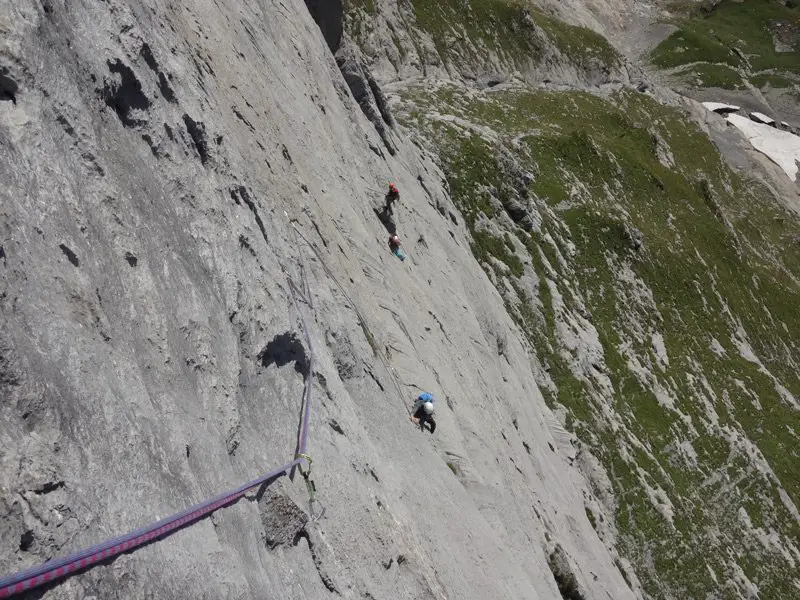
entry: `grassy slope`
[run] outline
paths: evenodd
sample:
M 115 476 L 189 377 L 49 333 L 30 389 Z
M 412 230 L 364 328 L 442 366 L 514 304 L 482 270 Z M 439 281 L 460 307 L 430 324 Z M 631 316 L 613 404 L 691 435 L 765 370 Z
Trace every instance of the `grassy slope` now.
M 547 285 L 539 285 L 539 297 L 509 304 L 542 360 L 546 360 L 558 391 L 550 400 L 568 407 L 570 425 L 603 461 L 616 487 L 621 551 L 633 562 L 647 592 L 654 597 L 736 597 L 738 568 L 761 589 L 761 598 L 785 598 L 793 589 L 791 563 L 775 548 L 767 549 L 756 539 L 757 527 L 776 534 L 781 543 L 800 537 L 800 527 L 779 496 L 781 486 L 796 505 L 800 502 L 799 452 L 800 416 L 777 392 L 773 376 L 795 395 L 800 395 L 797 366 L 800 362 L 800 247 L 793 241 L 800 232 L 800 224 L 758 186 L 729 171 L 708 139 L 676 112 L 635 93 L 625 92 L 608 101 L 586 94 L 521 91 L 467 96 L 451 88 L 432 93 L 420 89 L 407 94 L 406 123 L 434 143 L 448 166 L 454 196 L 472 226 L 485 215 L 498 221 L 498 209 L 486 190 L 500 190 L 504 177 L 495 144 L 427 116 L 432 109 L 490 126 L 501 135 L 519 137 L 522 143 L 514 152 L 523 166 L 540 172 L 531 189 L 540 199 L 541 232 L 510 229 L 525 244 L 527 256 L 516 256 L 507 244 L 484 233 L 475 237 L 475 256 L 495 255 L 517 275 L 525 262 L 540 280 L 551 279 L 565 306 L 557 306 Z M 559 322 L 580 311 L 585 304 L 601 342 L 613 392 L 603 392 L 597 381 L 578 372 L 556 329 Z M 764 369 L 743 357 L 736 345 L 736 333 L 743 331 Z M 662 334 L 670 364 L 659 367 L 650 340 L 653 333 Z M 672 169 L 658 161 L 658 146 L 668 146 L 676 162 Z M 634 227 L 643 233 L 645 250 L 634 250 L 629 232 Z M 725 349 L 720 356 L 709 348 L 713 338 Z M 672 403 L 657 400 L 656 389 L 662 389 Z M 763 459 L 775 475 L 758 471 Z M 637 362 L 646 367 L 647 375 L 629 365 Z M 741 521 L 746 512 L 753 528 Z M 573 257 L 562 263 L 557 254 Z M 664 516 L 672 505 L 673 519 Z
M 409 32 L 417 36 L 422 32 L 430 36 L 442 61 L 460 66 L 464 64 L 482 65 L 490 53 L 509 66 L 524 69 L 538 62 L 543 53 L 543 41 L 533 34 L 533 24 L 542 30 L 545 35 L 564 55 L 577 64 L 587 65 L 591 62 L 610 65 L 617 65 L 620 57 L 605 38 L 586 28 L 571 26 L 550 16 L 526 0 L 408 0 L 413 9 L 414 23 L 403 25 Z M 349 31 L 357 41 L 363 40 L 370 30 L 370 20 L 375 11 L 373 0 L 345 0 Z M 419 51 L 421 47 L 420 39 L 415 38 L 413 42 Z M 402 56 L 404 51 L 395 40 Z
M 408 89 L 399 118 L 437 149 L 448 171 L 452 193 L 473 232 L 472 251 L 496 279 L 507 278 L 516 295 L 506 294 L 507 307 L 520 323 L 552 379 L 549 401 L 567 408 L 567 424 L 600 457 L 612 479 L 618 502 L 619 549 L 631 560 L 647 592 L 655 598 L 737 598 L 744 594 L 744 576 L 760 588 L 761 598 L 786 598 L 795 591 L 791 559 L 800 562 L 800 551 L 789 542 L 800 538 L 800 525 L 781 494 L 800 504 L 799 452 L 800 416 L 783 398 L 776 382 L 799 396 L 800 272 L 800 224 L 759 187 L 726 169 L 712 143 L 678 113 L 636 93 L 621 93 L 609 101 L 588 94 L 509 91 L 483 95 L 453 87 Z M 576 65 L 619 60 L 606 41 L 590 31 L 565 25 L 519 0 L 407 0 L 415 15 L 411 41 L 422 56 L 419 29 L 429 35 L 443 61 L 479 66 L 492 54 L 507 65 L 527 67 L 541 59 L 541 39 L 532 34 L 531 21 Z M 723 4 L 709 19 L 689 21 L 656 52 L 663 64 L 685 65 L 706 57 L 686 70 L 703 85 L 741 87 L 743 74 L 757 84 L 788 85 L 780 69 L 793 69 L 793 58 L 769 52 L 763 28 L 751 26 L 771 22 L 773 7 L 749 1 L 744 5 Z M 524 170 L 539 171 L 532 188 L 540 227 L 526 233 L 502 215 L 505 198 L 519 183 L 505 169 L 509 152 Z M 564 326 L 583 323 L 576 315 L 585 315 L 594 326 L 604 354 L 600 371 L 608 375 L 612 388 L 604 388 L 600 378 L 582 369 L 564 337 Z M 348 29 L 357 40 L 369 34 L 372 0 L 349 0 Z M 434 116 L 437 111 L 490 127 L 506 141 L 499 145 Z M 670 362 L 660 363 L 652 342 L 660 334 Z M 497 238 L 480 225 L 487 217 L 507 230 Z M 522 273 L 540 280 L 533 298 L 520 277 Z M 747 23 L 746 47 L 732 36 Z M 743 335 L 763 366 L 748 360 Z M 632 244 L 632 230 L 642 232 L 644 250 Z M 749 64 L 728 49 L 734 44 L 748 54 Z
M 774 0 L 746 0 L 742 3 L 725 0 L 710 13 L 696 11 L 677 24 L 679 28 L 655 49 L 651 55 L 651 61 L 656 67 L 671 68 L 702 62 L 702 87 L 717 86 L 718 82 L 729 83 L 737 77 L 731 75 L 733 68 L 757 87 L 764 87 L 768 82 L 774 87 L 788 87 L 791 81 L 800 83 L 800 15 L 800 8 L 790 8 Z M 794 44 L 794 52 L 776 52 L 772 34 L 779 30 L 786 44 Z

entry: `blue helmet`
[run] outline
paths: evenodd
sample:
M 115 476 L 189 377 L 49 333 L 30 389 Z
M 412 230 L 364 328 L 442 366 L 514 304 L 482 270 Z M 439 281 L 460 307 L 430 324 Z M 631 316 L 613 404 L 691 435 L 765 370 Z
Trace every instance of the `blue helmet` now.
M 434 398 L 431 394 L 427 392 L 423 392 L 423 393 L 419 395 L 418 400 L 420 400 L 423 402 L 433 402 Z

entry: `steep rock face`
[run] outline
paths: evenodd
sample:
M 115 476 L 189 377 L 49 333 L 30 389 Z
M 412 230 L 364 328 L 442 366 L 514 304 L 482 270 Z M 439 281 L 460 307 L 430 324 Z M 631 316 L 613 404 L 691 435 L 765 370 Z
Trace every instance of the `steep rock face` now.
M 380 87 L 367 66 L 359 48 L 349 37 L 343 37 L 344 14 L 341 2 L 319 2 L 308 0 L 306 4 L 313 18 L 322 32 L 331 51 L 336 57 L 337 64 L 354 98 L 358 103 L 367 119 L 373 124 L 388 151 L 393 155 L 397 148 L 392 140 L 390 129 L 394 124 L 386 99 Z M 372 150 L 380 155 L 381 151 L 373 145 Z
M 564 424 L 583 444 L 577 460 L 606 509 L 591 519 L 599 534 L 629 559 L 647 596 L 662 599 L 716 596 L 782 598 L 800 586 L 795 574 L 798 559 L 798 394 L 798 241 L 797 189 L 780 168 L 754 153 L 745 139 L 700 104 L 664 86 L 664 74 L 640 72 L 637 61 L 697 71 L 697 85 L 744 85 L 753 89 L 736 93 L 761 98 L 756 105 L 714 89 L 690 91 L 692 97 L 728 101 L 777 116 L 755 85 L 782 88 L 791 97 L 797 55 L 787 51 L 796 16 L 783 2 L 706 3 L 705 12 L 675 25 L 657 24 L 659 7 L 689 14 L 693 3 L 553 2 L 381 0 L 348 3 L 347 32 L 361 43 L 386 89 L 400 130 L 437 155 L 471 236 L 470 247 L 535 349 L 537 381 Z M 552 571 L 560 572 L 561 552 L 550 553 Z M 621 58 L 597 33 L 630 56 Z
M 355 102 L 304 2 L 184 2 L 155 7 L 148 2 L 23 2 L 2 4 L 0 133 L 1 229 L 0 279 L 0 573 L 10 573 L 148 523 L 283 463 L 294 451 L 306 352 L 288 296 L 286 274 L 309 279 L 316 363 L 311 445 L 323 519 L 307 522 L 303 482 L 282 480 L 270 494 L 253 496 L 171 537 L 48 588 L 42 598 L 259 598 L 382 598 L 556 598 L 570 589 L 586 598 L 635 598 L 586 515 L 585 503 L 597 502 L 575 468 L 575 443 L 543 404 L 527 349 L 495 290 L 469 252 L 464 224 L 447 195 L 442 175 L 426 153 L 398 138 L 396 156 L 375 152 L 380 138 Z M 374 209 L 389 178 L 403 191 L 396 221 L 410 258 L 402 264 L 388 252 Z M 406 408 L 422 388 L 437 395 L 439 428 L 433 438 L 411 427 Z
M 383 92 L 372 74 L 365 65 L 365 61 L 358 47 L 351 40 L 346 39 L 336 51 L 336 62 L 354 98 L 361 108 L 368 120 L 372 123 L 390 154 L 394 155 L 396 150 L 395 144 L 391 135 L 391 128 L 394 124 L 388 104 Z
M 782 598 L 796 588 L 798 493 L 796 474 L 798 418 L 798 245 L 800 222 L 786 207 L 796 208 L 796 195 L 782 171 L 783 186 L 749 157 L 719 117 L 709 118 L 704 107 L 658 87 L 654 91 L 662 101 L 633 89 L 583 91 L 546 89 L 515 83 L 480 92 L 455 82 L 424 81 L 389 85 L 396 119 L 419 144 L 438 152 L 456 203 L 472 233 L 471 248 L 534 346 L 541 368 L 536 380 L 564 423 L 584 444 L 577 459 L 607 509 L 593 521 L 603 539 L 612 540 L 633 565 L 643 588 L 651 598 L 705 597 L 723 590 L 732 597 Z M 720 149 L 732 157 L 746 179 L 723 160 Z

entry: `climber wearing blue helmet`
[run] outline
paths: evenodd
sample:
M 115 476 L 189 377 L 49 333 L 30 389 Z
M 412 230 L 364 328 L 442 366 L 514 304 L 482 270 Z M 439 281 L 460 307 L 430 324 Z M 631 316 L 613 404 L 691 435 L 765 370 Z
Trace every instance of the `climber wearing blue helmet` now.
M 423 392 L 416 400 L 412 409 L 412 414 L 411 421 L 419 425 L 422 430 L 426 422 L 429 424 L 430 432 L 434 433 L 437 424 L 433 418 L 434 410 L 434 398 L 429 392 Z

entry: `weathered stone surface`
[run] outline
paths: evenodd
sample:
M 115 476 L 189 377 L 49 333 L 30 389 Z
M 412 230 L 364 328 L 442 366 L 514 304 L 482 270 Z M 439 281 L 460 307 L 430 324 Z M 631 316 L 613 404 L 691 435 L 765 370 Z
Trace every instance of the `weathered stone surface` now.
M 292 544 L 302 535 L 309 518 L 307 514 L 296 503 L 286 496 L 267 488 L 264 496 L 259 501 L 259 508 L 261 516 L 261 521 L 264 528 L 264 542 L 270 550 L 280 545 Z
M 387 101 L 380 87 L 369 70 L 365 66 L 364 59 L 356 45 L 350 40 L 346 38 L 336 52 L 336 61 L 349 88 L 364 114 L 373 125 L 391 154 L 395 154 L 395 145 L 391 138 L 390 132 L 393 122 Z

